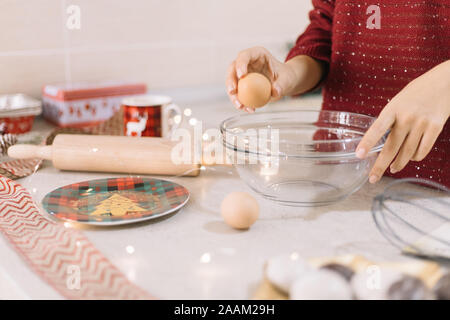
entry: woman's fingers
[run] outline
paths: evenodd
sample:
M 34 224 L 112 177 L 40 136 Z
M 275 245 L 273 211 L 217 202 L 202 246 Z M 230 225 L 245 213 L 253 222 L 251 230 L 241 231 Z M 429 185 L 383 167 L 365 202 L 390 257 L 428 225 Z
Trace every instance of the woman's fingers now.
M 226 83 L 227 93 L 230 99 L 234 106 L 238 109 L 242 109 L 243 105 L 239 102 L 237 95 L 237 83 L 238 79 L 237 78 L 235 65 L 235 61 L 233 61 L 229 67 L 228 70 L 227 74 Z
M 443 126 L 437 125 L 429 125 L 425 131 L 418 147 L 415 153 L 412 158 L 413 161 L 422 161 L 428 154 L 431 150 L 440 133 L 442 130 Z
M 272 84 L 271 96 L 274 101 L 275 101 L 281 98 L 282 96 L 282 90 L 280 85 L 278 85 L 280 84 L 276 82 Z
M 246 51 L 241 52 L 236 59 L 235 63 L 236 73 L 238 80 L 248 73 L 248 65 L 250 62 L 251 58 L 251 54 L 248 50 L 244 50 Z
M 381 112 L 378 118 L 372 125 L 368 130 L 364 136 L 356 149 L 356 156 L 361 159 L 365 158 L 369 152 L 383 136 L 387 131 L 387 130 L 391 128 L 395 121 L 395 114 L 388 112 Z M 383 111 L 387 110 L 385 108 Z
M 409 161 L 422 161 L 431 150 L 442 129 L 442 126 L 429 124 L 427 121 L 422 119 L 410 131 L 395 161 L 391 165 L 391 172 L 395 173 L 403 169 Z
M 243 103 L 242 105 L 238 99 L 237 95 L 231 95 L 230 98 L 231 102 L 232 102 L 236 109 L 242 109 L 244 108 Z
M 375 183 L 381 178 L 383 174 L 397 154 L 407 135 L 408 131 L 401 127 L 395 126 L 390 133 L 383 148 L 376 161 L 369 175 L 369 179 L 370 183 Z
M 237 83 L 238 79 L 237 78 L 235 65 L 235 61 L 233 61 L 230 65 L 227 72 L 226 84 L 227 92 L 230 95 L 236 94 L 237 92 Z
M 395 173 L 402 170 L 413 157 L 417 150 L 423 135 L 423 128 L 417 127 L 412 129 L 409 133 L 398 154 L 394 162 L 391 164 L 390 169 L 391 173 Z
M 403 169 L 409 161 L 422 161 L 430 151 L 441 131 L 443 126 L 431 123 L 424 117 L 419 118 L 411 114 L 404 114 L 400 117 L 390 116 L 388 112 L 382 112 L 379 117 L 368 131 L 357 148 L 357 156 L 361 158 L 361 148 L 365 153 L 364 157 L 391 126 L 392 128 L 384 146 L 373 167 L 369 176 L 369 181 L 373 183 L 377 182 L 381 177 L 389 166 L 392 173 L 395 173 Z
M 255 108 L 243 106 L 240 102 L 237 95 L 238 81 L 248 73 L 251 72 L 258 72 L 267 76 L 272 83 L 278 78 L 275 73 L 274 62 L 271 55 L 265 48 L 259 47 L 255 47 L 243 51 L 239 53 L 235 61 L 230 66 L 227 73 L 226 85 L 228 94 L 230 99 L 237 109 L 243 109 L 252 114 L 255 110 Z M 275 98 L 281 98 L 282 94 L 282 90 L 281 90 L 279 86 L 272 88 L 272 96 Z
M 255 48 L 248 49 L 241 52 L 236 59 L 236 70 L 237 78 L 240 79 L 248 73 L 251 72 L 257 72 L 261 73 L 265 75 L 273 82 L 275 76 L 270 54 L 265 48 L 261 47 L 253 47 Z
M 280 73 L 272 83 L 272 98 L 277 99 L 279 99 L 286 95 L 286 91 L 290 84 L 291 84 L 292 80 L 287 74 L 287 72 L 282 72 L 284 73 Z

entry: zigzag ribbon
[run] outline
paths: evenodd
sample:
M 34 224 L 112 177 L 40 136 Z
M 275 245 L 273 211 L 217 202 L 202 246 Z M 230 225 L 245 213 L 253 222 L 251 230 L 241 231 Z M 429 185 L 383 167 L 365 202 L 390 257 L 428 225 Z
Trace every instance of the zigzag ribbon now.
M 150 295 L 132 283 L 79 231 L 71 228 L 67 228 L 60 224 L 45 217 L 34 203 L 26 189 L 19 184 L 5 177 L 0 176 L 0 230 L 16 250 L 37 274 L 64 297 L 70 299 L 153 299 Z M 73 278 L 79 276 L 79 279 Z

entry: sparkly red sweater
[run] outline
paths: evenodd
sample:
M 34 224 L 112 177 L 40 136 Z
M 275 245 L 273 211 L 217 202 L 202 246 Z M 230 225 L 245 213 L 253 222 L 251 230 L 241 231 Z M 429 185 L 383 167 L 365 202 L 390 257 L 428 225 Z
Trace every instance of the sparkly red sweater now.
M 371 2 L 348 0 L 313 0 L 314 9 L 310 13 L 310 24 L 290 52 L 287 59 L 300 55 L 307 55 L 326 63 L 329 68 L 323 82 L 323 109 L 353 112 L 377 116 L 386 104 L 403 88 L 411 81 L 440 63 L 450 59 L 450 0 L 430 0 L 426 1 L 402 0 L 380 0 Z M 394 175 L 385 174 L 396 177 L 418 177 L 432 180 L 450 186 L 450 125 L 448 121 L 429 155 L 422 162 L 410 162 L 405 169 Z

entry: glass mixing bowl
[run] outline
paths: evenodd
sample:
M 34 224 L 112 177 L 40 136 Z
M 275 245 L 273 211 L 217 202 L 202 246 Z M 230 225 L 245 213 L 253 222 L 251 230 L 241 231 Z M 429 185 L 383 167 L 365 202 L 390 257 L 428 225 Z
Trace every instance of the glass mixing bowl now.
M 344 198 L 358 190 L 367 180 L 369 172 L 375 161 L 378 152 L 382 149 L 386 136 L 381 139 L 364 160 L 358 159 L 355 154 L 355 149 L 365 133 L 375 119 L 369 116 L 346 112 L 298 110 L 300 111 L 284 111 L 239 115 L 223 121 L 220 127 L 228 161 L 234 165 L 241 178 L 255 191 L 265 197 L 285 205 L 298 206 L 315 206 L 331 204 Z

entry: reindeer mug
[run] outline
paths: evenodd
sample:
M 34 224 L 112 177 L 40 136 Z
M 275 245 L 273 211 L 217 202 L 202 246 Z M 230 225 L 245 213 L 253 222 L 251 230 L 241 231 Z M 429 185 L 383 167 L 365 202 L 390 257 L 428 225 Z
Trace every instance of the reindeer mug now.
M 127 136 L 140 136 L 155 137 L 170 137 L 181 121 L 182 114 L 180 108 L 176 105 L 172 103 L 172 99 L 168 96 L 152 95 L 140 95 L 126 98 L 122 101 L 124 125 L 124 134 Z

